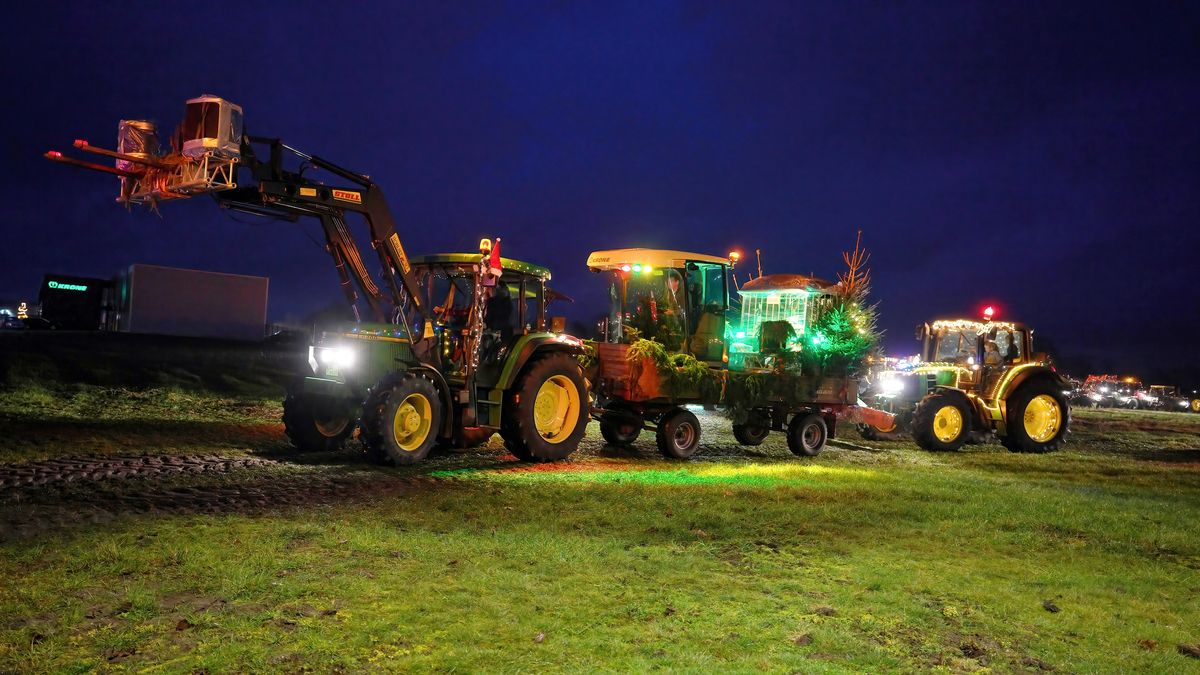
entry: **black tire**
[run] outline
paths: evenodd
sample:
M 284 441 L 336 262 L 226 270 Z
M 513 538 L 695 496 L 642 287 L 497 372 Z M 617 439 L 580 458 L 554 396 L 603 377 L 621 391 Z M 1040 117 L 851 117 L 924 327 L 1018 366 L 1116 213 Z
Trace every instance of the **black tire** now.
M 739 444 L 746 446 L 758 446 L 762 444 L 770 434 L 770 426 L 761 419 L 752 416 L 745 424 L 736 424 L 732 425 L 732 430 L 735 437 Z
M 664 415 L 658 424 L 656 432 L 656 443 L 661 454 L 667 458 L 676 459 L 688 459 L 694 455 L 699 446 L 701 431 L 698 420 L 694 414 L 684 408 L 675 408 Z
M 519 459 L 526 461 L 550 461 L 564 459 L 575 451 L 584 435 L 589 418 L 588 409 L 589 403 L 587 386 L 578 361 L 566 352 L 552 352 L 535 360 L 527 366 L 507 402 L 505 432 L 506 447 Z
M 630 412 L 611 410 L 604 412 L 599 420 L 601 435 L 609 445 L 625 446 L 630 445 L 636 441 L 642 431 L 644 423 L 640 415 Z
M 1033 453 L 1046 453 L 1058 450 L 1066 439 L 1070 423 L 1070 407 L 1060 388 L 1048 382 L 1029 382 L 1020 386 L 1006 401 L 1006 435 L 1000 440 L 1005 448 L 1012 452 Z M 1053 418 L 1053 429 L 1049 427 Z
M 400 373 L 386 379 L 373 389 L 364 407 L 364 444 L 369 458 L 378 462 L 390 461 L 397 465 L 411 465 L 425 458 L 436 443 L 444 411 L 436 385 L 431 380 L 417 373 Z
M 814 413 L 799 413 L 794 415 L 787 429 L 787 444 L 792 453 L 798 456 L 816 457 L 824 448 L 828 438 L 828 425 L 821 415 Z
M 912 428 L 913 439 L 919 447 L 927 451 L 942 452 L 957 451 L 966 443 L 970 436 L 972 425 L 972 411 L 968 402 L 961 396 L 942 391 L 934 391 L 924 397 L 917 405 L 913 413 Z M 960 425 L 956 435 L 950 435 L 953 430 L 952 415 L 948 412 L 940 416 L 942 410 L 952 409 L 958 413 Z
M 296 448 L 305 452 L 330 452 L 339 450 L 355 428 L 355 420 L 345 413 L 326 413 L 317 399 L 307 396 L 294 385 L 289 391 L 283 403 L 283 412 L 282 419 L 286 434 Z

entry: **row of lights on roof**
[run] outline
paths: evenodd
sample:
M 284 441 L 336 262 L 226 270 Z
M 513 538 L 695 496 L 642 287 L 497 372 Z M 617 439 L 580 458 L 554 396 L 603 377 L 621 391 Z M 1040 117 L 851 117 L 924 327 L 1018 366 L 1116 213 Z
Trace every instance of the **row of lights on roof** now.
M 635 264 L 633 265 L 626 264 L 619 267 L 622 272 L 649 273 L 653 272 L 653 267 L 650 265 Z

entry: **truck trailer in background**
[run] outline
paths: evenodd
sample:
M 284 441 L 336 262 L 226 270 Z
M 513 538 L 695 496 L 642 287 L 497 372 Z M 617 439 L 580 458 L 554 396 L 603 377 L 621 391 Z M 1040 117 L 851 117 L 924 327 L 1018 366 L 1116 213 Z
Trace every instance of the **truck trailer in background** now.
M 116 306 L 116 329 L 125 332 L 248 340 L 257 341 L 263 338 L 267 314 L 268 278 L 138 264 L 133 264 L 114 280 L 114 298 Z
M 40 316 L 50 322 L 57 328 L 68 330 L 100 330 L 107 321 L 106 310 L 110 305 L 111 280 L 58 274 L 45 274 L 38 296 Z

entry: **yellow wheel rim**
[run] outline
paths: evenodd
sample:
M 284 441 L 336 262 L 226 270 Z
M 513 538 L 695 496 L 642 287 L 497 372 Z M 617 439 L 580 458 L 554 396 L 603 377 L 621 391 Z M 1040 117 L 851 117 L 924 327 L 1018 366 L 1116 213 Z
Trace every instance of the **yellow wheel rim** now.
M 936 411 L 933 422 L 933 428 L 934 434 L 938 440 L 944 443 L 950 443 L 957 439 L 963 430 L 963 416 L 957 408 L 951 405 L 947 405 Z
M 579 392 L 570 378 L 563 375 L 555 375 L 546 380 L 539 389 L 534 401 L 534 417 L 535 425 L 541 437 L 549 443 L 556 444 L 565 440 L 573 433 L 580 416 L 581 409 Z
M 1190 406 L 1193 412 L 1200 412 L 1200 399 L 1192 399 Z
M 393 421 L 393 435 L 396 443 L 403 451 L 410 452 L 418 450 L 425 442 L 429 435 L 432 424 L 432 405 L 427 397 L 419 393 L 413 393 L 404 398 L 397 408 Z
M 1040 443 L 1046 442 L 1054 438 L 1062 425 L 1062 411 L 1058 402 L 1051 396 L 1044 394 L 1036 397 L 1030 401 L 1025 410 L 1023 420 L 1025 432 L 1031 440 Z

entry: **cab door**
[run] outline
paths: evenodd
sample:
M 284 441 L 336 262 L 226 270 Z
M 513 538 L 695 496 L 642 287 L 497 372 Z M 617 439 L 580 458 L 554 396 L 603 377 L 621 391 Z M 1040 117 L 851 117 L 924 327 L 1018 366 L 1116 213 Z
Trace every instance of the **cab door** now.
M 725 336 L 726 314 L 728 307 L 728 292 L 726 266 L 722 264 L 694 262 L 688 262 L 685 267 L 688 298 L 688 332 L 685 343 L 688 352 L 701 361 L 722 362 L 725 352 Z

